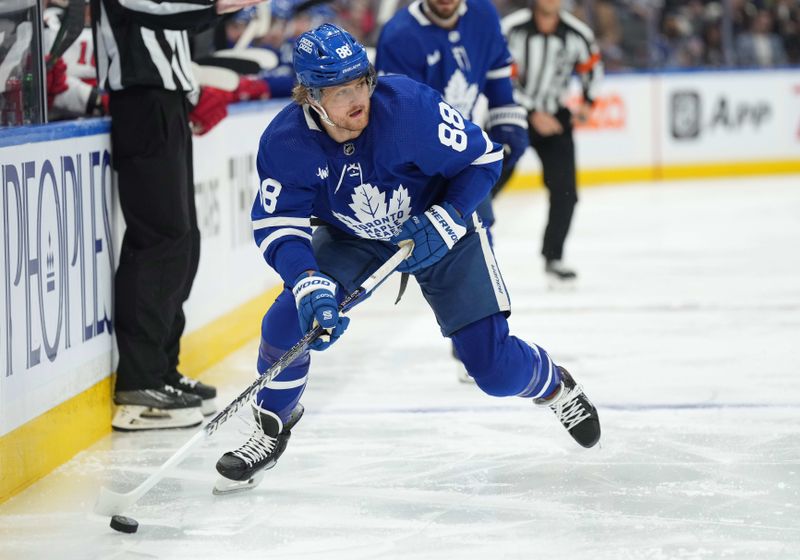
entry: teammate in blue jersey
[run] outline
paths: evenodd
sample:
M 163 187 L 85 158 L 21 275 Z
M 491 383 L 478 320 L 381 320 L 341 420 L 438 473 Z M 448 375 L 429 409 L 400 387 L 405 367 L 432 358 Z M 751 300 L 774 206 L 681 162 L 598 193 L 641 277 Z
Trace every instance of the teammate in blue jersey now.
M 260 142 L 257 164 L 261 185 L 252 210 L 255 239 L 268 264 L 280 274 L 286 287 L 264 316 L 257 368 L 263 374 L 317 322 L 329 333 L 310 345 L 315 351 L 325 350 L 345 333 L 350 319 L 338 314 L 337 302 L 356 288 L 404 242 L 413 241 L 414 250 L 398 269 L 414 275 L 445 336 L 451 337 L 465 366 L 485 393 L 495 396 L 519 396 L 551 408 L 575 441 L 588 448 L 600 441 L 598 412 L 568 372 L 555 364 L 543 348 L 510 335 L 506 318 L 511 305 L 484 229 L 474 211 L 499 176 L 503 151 L 478 127 L 445 102 L 435 90 L 401 75 L 377 78 L 363 47 L 344 31 L 328 23 L 299 36 L 294 53 L 294 66 L 299 83 L 292 94 L 296 103 L 283 109 L 265 130 Z M 300 398 L 305 388 L 311 359 L 308 351 L 259 391 L 253 405 L 257 426 L 249 439 L 238 449 L 224 454 L 216 464 L 221 477 L 215 489 L 218 494 L 254 486 L 285 450 L 291 431 L 303 414 Z M 326 223 L 312 232 L 310 218 L 314 216 Z
M 486 96 L 489 108 L 485 127 L 491 139 L 504 146 L 506 154 L 498 187 L 508 179 L 516 163 L 529 145 L 527 111 L 514 101 L 512 81 L 512 58 L 501 30 L 498 13 L 489 0 L 415 0 L 405 9 L 397 13 L 381 30 L 376 52 L 376 68 L 379 74 L 400 73 L 426 84 L 440 92 L 446 101 L 468 119 L 472 119 L 479 93 Z M 490 199 L 488 196 L 477 211 L 485 224 L 491 226 L 494 220 Z

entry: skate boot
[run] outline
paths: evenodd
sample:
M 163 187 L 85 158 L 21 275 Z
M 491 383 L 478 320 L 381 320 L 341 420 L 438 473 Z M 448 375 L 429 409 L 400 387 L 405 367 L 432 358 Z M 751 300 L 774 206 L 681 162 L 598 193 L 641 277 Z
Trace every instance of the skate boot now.
M 181 374 L 176 371 L 167 375 L 165 380 L 166 384 L 182 391 L 182 392 L 198 396 L 202 399 L 201 411 L 203 416 L 207 416 L 216 413 L 216 404 L 215 400 L 217 393 L 216 388 Z
M 201 404 L 201 398 L 195 395 L 185 393 L 166 384 L 163 388 L 126 391 L 116 391 L 113 399 L 118 408 L 112 421 L 112 429 L 120 431 L 133 431 L 172 428 L 181 428 L 197 426 L 202 423 Z
M 279 417 L 273 413 L 253 406 L 253 410 L 256 421 L 252 434 L 246 442 L 236 450 L 225 453 L 217 462 L 216 469 L 221 476 L 217 481 L 213 493 L 218 495 L 251 489 L 258 485 L 263 478 L 265 471 L 274 467 L 278 459 L 284 452 L 291 434 L 291 429 L 302 417 L 304 409 L 299 403 L 292 412 L 287 423 L 283 426 Z
M 577 276 L 575 271 L 565 266 L 561 260 L 556 259 L 552 260 L 546 260 L 545 269 L 548 279 L 557 283 L 570 283 L 576 280 Z
M 547 399 L 534 399 L 535 404 L 541 406 L 549 406 L 553 411 L 558 419 L 571 435 L 581 446 L 589 448 L 598 443 L 601 433 L 598 413 L 595 407 L 584 393 L 582 387 L 576 382 L 565 368 L 558 366 L 562 376 L 561 386 L 557 390 L 555 395 Z

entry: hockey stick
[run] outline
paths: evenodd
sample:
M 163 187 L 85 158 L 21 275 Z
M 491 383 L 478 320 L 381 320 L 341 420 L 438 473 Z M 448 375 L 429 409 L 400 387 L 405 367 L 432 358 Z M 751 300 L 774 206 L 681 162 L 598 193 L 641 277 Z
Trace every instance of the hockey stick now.
M 261 48 L 246 48 L 244 49 L 224 49 L 218 50 L 214 53 L 214 57 L 241 59 L 248 61 L 255 62 L 258 66 L 260 70 L 271 70 L 278 66 L 279 61 L 277 55 L 273 52 L 269 50 Z
M 194 75 L 201 86 L 208 86 L 230 92 L 235 91 L 239 85 L 240 77 L 237 73 L 231 70 L 214 66 L 201 66 L 193 61 L 192 66 Z
M 55 62 L 75 41 L 84 29 L 84 10 L 85 4 L 83 0 L 70 0 L 65 10 L 64 16 L 49 53 L 49 58 L 46 67 L 51 68 Z
M 305 335 L 274 364 L 178 450 L 160 467 L 138 486 L 128 493 L 116 493 L 102 486 L 94 508 L 95 512 L 102 515 L 116 515 L 121 513 L 137 501 L 165 476 L 169 469 L 183 460 L 196 445 L 216 432 L 219 427 L 256 396 L 256 394 L 306 350 L 309 344 L 323 334 L 323 329 L 319 325 Z M 413 244 L 409 243 L 403 246 L 356 289 L 339 304 L 340 313 L 346 313 L 390 275 L 413 250 Z

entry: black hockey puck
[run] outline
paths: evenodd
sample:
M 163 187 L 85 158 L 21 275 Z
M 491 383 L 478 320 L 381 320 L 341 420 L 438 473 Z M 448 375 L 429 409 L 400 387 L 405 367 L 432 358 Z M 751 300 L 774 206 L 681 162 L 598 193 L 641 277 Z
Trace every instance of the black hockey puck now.
M 110 526 L 114 530 L 125 533 L 136 533 L 139 525 L 135 519 L 119 515 L 115 515 L 111 517 Z

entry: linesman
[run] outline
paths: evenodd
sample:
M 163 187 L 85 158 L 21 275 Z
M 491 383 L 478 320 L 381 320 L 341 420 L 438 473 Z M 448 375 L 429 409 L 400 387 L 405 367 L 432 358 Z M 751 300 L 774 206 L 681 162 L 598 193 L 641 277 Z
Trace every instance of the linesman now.
M 205 132 L 226 114 L 222 92 L 204 89 L 202 94 L 192 73 L 188 31 L 197 31 L 213 24 L 218 15 L 255 4 L 262 0 L 91 0 L 92 16 L 99 85 L 109 92 L 113 168 L 118 172 L 119 199 L 126 226 L 115 282 L 114 327 L 119 353 L 114 401 L 118 407 L 111 426 L 121 431 L 194 426 L 202 422 L 202 414 L 214 412 L 215 389 L 178 373 L 179 342 L 185 326 L 183 306 L 189 294 L 199 262 L 200 238 L 195 208 L 190 117 L 197 133 Z
M 595 98 L 598 81 L 603 75 L 602 61 L 592 31 L 576 17 L 561 9 L 561 0 L 535 0 L 532 6 L 507 15 L 502 22 L 508 41 L 509 49 L 518 67 L 518 75 L 515 87 L 515 100 L 528 110 L 530 142 L 541 160 L 544 183 L 550 194 L 549 214 L 542 247 L 546 273 L 557 281 L 569 281 L 576 278 L 575 271 L 565 266 L 562 260 L 565 242 L 577 201 L 575 151 L 572 132 L 574 121 L 585 122 Z M 583 103 L 574 115 L 563 105 L 573 71 L 579 76 L 583 91 Z

